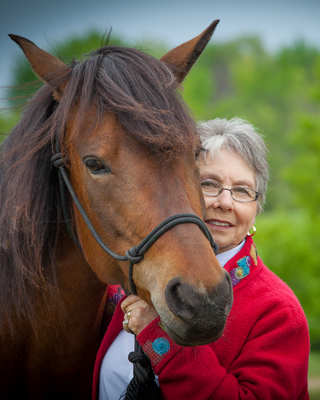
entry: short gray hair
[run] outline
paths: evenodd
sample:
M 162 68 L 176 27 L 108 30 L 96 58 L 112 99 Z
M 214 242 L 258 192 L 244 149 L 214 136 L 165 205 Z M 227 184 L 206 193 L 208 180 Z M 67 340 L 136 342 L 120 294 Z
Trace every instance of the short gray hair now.
M 243 159 L 254 172 L 257 186 L 256 189 L 259 193 L 259 198 L 257 214 L 262 211 L 262 207 L 265 202 L 268 179 L 269 178 L 267 156 L 268 151 L 263 139 L 256 131 L 255 127 L 248 122 L 239 118 L 235 117 L 229 120 L 217 118 L 206 122 L 202 122 L 198 124 L 197 130 L 199 134 L 202 146 L 206 151 L 205 155 L 213 156 L 220 153 L 221 149 L 225 149 L 235 153 Z

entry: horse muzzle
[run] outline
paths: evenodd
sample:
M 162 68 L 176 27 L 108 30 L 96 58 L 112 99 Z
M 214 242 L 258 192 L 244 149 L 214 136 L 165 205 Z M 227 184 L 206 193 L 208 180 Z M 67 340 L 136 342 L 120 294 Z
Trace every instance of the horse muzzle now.
M 224 270 L 224 278 L 211 293 L 207 293 L 205 289 L 202 290 L 182 281 L 180 277 L 172 278 L 167 284 L 165 290 L 165 299 L 169 312 L 160 312 L 160 316 L 163 324 L 167 332 L 174 342 L 183 346 L 194 346 L 207 344 L 218 339 L 221 335 L 225 327 L 227 317 L 231 309 L 233 298 L 233 294 L 231 280 L 229 274 Z

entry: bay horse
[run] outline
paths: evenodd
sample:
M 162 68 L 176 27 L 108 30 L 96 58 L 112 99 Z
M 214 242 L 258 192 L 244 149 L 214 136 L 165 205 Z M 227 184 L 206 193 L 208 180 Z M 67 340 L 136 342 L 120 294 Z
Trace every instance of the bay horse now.
M 99 237 L 115 253 L 123 255 L 166 219 L 181 213 L 203 218 L 205 211 L 195 154 L 199 145 L 194 122 L 180 95 L 180 84 L 209 41 L 218 21 L 214 21 L 202 34 L 170 51 L 159 60 L 135 49 L 108 45 L 97 50 L 81 62 L 74 61 L 67 65 L 25 38 L 9 35 L 21 47 L 35 72 L 46 83 L 28 103 L 19 122 L 1 146 L 0 165 L 0 305 L 0 399 L 90 399 L 94 362 L 104 329 L 103 321 L 107 284 L 117 284 L 129 289 L 128 261 L 114 258 L 105 252 L 96 240 L 72 198 L 67 193 L 67 207 L 62 202 L 58 171 L 53 162 L 58 148 L 69 182 Z M 229 276 L 218 263 L 209 240 L 194 222 L 174 225 L 154 242 L 131 273 L 139 297 L 155 306 L 168 333 L 178 344 L 190 346 L 205 344 L 216 339 L 222 334 L 232 302 L 232 291 Z M 69 218 L 63 212 L 63 205 L 68 209 Z

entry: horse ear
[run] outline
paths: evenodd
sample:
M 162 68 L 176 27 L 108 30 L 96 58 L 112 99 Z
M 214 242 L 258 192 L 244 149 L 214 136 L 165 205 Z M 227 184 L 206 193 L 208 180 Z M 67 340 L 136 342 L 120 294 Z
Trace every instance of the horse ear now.
M 170 65 L 174 66 L 173 71 L 179 83 L 181 83 L 193 65 L 201 54 L 208 43 L 216 27 L 220 20 L 215 20 L 211 25 L 198 36 L 191 40 L 186 42 L 170 51 L 163 56 L 160 60 L 168 64 L 169 68 Z
M 30 63 L 33 70 L 41 79 L 52 87 L 54 91 L 54 96 L 57 101 L 60 101 L 63 92 L 66 85 L 66 82 L 58 87 L 53 83 L 60 77 L 66 74 L 71 71 L 71 67 L 68 66 L 62 62 L 62 61 L 50 54 L 36 46 L 33 42 L 27 39 L 13 34 L 9 34 L 9 37 L 19 45 L 23 51 Z

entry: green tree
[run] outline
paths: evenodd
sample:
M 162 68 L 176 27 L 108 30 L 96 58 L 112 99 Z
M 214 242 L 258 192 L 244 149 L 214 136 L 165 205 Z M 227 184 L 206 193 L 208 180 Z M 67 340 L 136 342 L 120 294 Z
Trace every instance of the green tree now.
M 292 156 L 290 162 L 284 171 L 283 178 L 289 182 L 291 186 L 295 191 L 295 204 L 301 208 L 308 209 L 314 219 L 320 215 L 320 182 L 319 178 L 320 164 L 320 64 L 320 56 L 316 63 L 312 64 L 313 71 L 309 65 L 309 73 L 317 77 L 315 83 L 309 89 L 310 97 L 312 101 L 310 105 L 311 112 L 299 112 L 296 119 L 296 127 L 292 130 L 289 144 L 292 150 Z
M 297 123 L 297 114 L 303 112 L 309 115 L 318 115 L 319 110 L 314 104 L 311 97 L 311 92 L 317 79 L 315 67 L 319 62 L 320 56 L 319 50 L 299 42 L 274 54 L 267 53 L 258 38 L 244 38 L 222 45 L 210 45 L 201 57 L 191 73 L 187 78 L 185 84 L 185 99 L 193 111 L 196 119 L 205 120 L 217 117 L 232 117 L 236 115 L 248 120 L 260 129 L 266 140 L 270 153 L 269 159 L 271 174 L 270 190 L 268 195 L 267 210 L 293 206 L 291 188 L 282 176 L 282 171 L 291 158 L 292 148 L 288 145 L 292 131 Z
M 0 117 L 0 142 L 9 134 L 12 128 L 19 120 L 19 113 L 4 113 L 4 111 Z
M 260 256 L 266 265 L 277 275 L 288 284 L 298 298 L 307 316 L 313 350 L 320 350 L 320 284 L 319 265 L 320 251 L 319 247 L 320 241 L 320 218 L 314 219 L 310 214 L 307 209 L 299 209 L 294 212 L 285 210 L 278 210 L 260 215 L 256 221 L 257 233 L 254 239 Z

